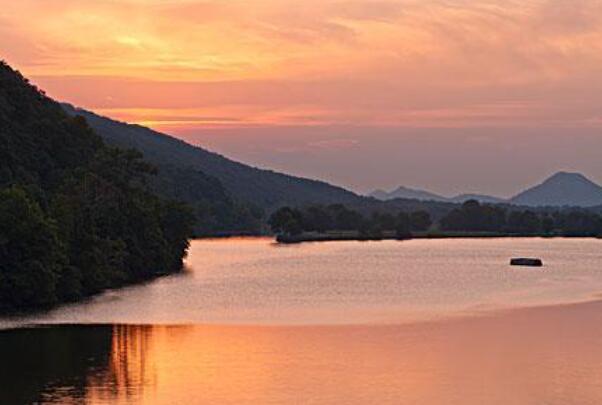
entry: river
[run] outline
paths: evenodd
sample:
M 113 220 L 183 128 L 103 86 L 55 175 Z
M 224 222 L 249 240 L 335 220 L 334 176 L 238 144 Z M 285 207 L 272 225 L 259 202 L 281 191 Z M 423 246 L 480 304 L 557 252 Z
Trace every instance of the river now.
M 0 404 L 40 403 L 141 404 L 251 403 L 329 403 L 454 404 L 602 404 L 602 305 L 596 301 L 602 289 L 602 241 L 593 239 L 460 239 L 366 242 L 331 242 L 281 246 L 264 237 L 193 241 L 184 272 L 145 284 L 108 292 L 82 303 L 64 306 L 46 313 L 0 320 L 0 380 Z M 509 267 L 510 257 L 533 256 L 544 259 L 544 268 Z

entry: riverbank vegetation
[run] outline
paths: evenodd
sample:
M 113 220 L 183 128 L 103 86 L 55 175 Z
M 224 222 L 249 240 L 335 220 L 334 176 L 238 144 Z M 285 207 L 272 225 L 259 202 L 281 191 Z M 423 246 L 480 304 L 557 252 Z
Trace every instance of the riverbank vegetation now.
M 193 209 L 196 219 L 193 230 L 196 237 L 205 237 L 247 234 L 260 234 L 263 230 L 265 213 L 262 207 L 228 190 L 220 179 L 215 176 L 221 166 L 220 161 L 225 159 L 187 144 L 181 141 L 140 126 L 114 121 L 83 110 L 77 109 L 70 105 L 62 104 L 63 109 L 70 116 L 81 116 L 107 144 L 125 150 L 134 148 L 144 154 L 144 159 L 157 168 L 157 174 L 147 179 L 147 187 L 155 194 L 165 198 L 184 202 Z M 201 155 L 197 158 L 193 157 L 197 151 Z M 205 166 L 200 163 L 210 163 L 214 164 Z
M 429 229 L 432 224 L 429 212 L 419 211 L 408 213 L 402 211 L 395 215 L 388 213 L 374 212 L 367 217 L 356 211 L 339 204 L 325 206 L 311 206 L 301 209 L 288 207 L 284 207 L 273 213 L 269 220 L 269 225 L 274 233 L 292 236 L 298 236 L 304 233 L 323 234 L 356 235 L 360 238 L 369 239 L 376 239 L 381 238 L 386 234 L 394 233 L 396 237 L 401 239 L 410 237 L 413 232 L 423 232 Z
M 474 237 L 537 236 L 565 236 L 598 237 L 602 236 L 602 216 L 586 210 L 572 209 L 549 211 L 545 210 L 535 211 L 480 203 L 475 200 L 471 200 L 450 211 L 437 221 L 433 221 L 427 211 L 416 211 L 409 213 L 401 211 L 396 214 L 375 212 L 365 215 L 341 205 L 321 206 L 312 206 L 301 208 L 284 207 L 273 213 L 268 222 L 272 231 L 278 235 L 278 241 L 285 242 L 348 240 L 396 239 L 423 238 Z
M 150 193 L 146 181 L 156 170 L 143 161 L 140 154 L 133 150 L 126 151 L 108 147 L 89 127 L 83 118 L 66 116 L 62 108 L 4 63 L 0 63 L 0 312 L 49 306 L 62 302 L 76 300 L 107 289 L 147 279 L 180 269 L 194 222 L 193 214 L 188 207 L 178 202 L 162 199 Z
M 527 209 L 507 208 L 499 206 L 484 204 L 472 200 L 451 211 L 439 221 L 439 228 L 443 231 L 484 232 L 491 232 L 527 236 L 531 235 L 552 236 L 579 236 L 594 237 L 602 235 L 602 216 L 592 212 L 582 209 L 547 210 L 537 211 Z

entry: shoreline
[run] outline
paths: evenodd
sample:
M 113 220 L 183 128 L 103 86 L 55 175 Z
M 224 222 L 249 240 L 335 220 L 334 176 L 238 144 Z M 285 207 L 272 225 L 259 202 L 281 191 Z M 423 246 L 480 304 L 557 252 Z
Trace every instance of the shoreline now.
M 602 236 L 581 235 L 541 234 L 522 234 L 510 233 L 488 232 L 417 232 L 408 237 L 402 238 L 398 237 L 392 232 L 384 232 L 379 236 L 364 236 L 359 234 L 359 232 L 340 232 L 312 233 L 307 232 L 299 235 L 276 235 L 275 239 L 278 244 L 296 244 L 308 242 L 325 242 L 348 241 L 358 241 L 362 242 L 373 241 L 385 241 L 390 240 L 405 241 L 415 239 L 483 239 L 506 238 L 544 238 L 548 239 L 563 238 L 571 239 L 576 238 L 602 239 Z
M 204 323 L 208 321 L 213 324 L 227 323 L 232 324 L 256 324 L 245 315 L 230 314 L 225 317 L 213 314 L 199 316 L 193 311 L 179 311 L 173 316 L 167 318 L 154 316 L 143 313 L 139 314 L 135 318 L 110 315 L 113 311 L 106 311 L 120 306 L 112 304 L 117 301 L 110 297 L 114 295 L 121 296 L 127 300 L 129 296 L 136 296 L 138 288 L 142 287 L 141 293 L 145 291 L 143 286 L 132 286 L 133 292 L 128 292 L 129 288 L 119 289 L 104 293 L 108 298 L 94 299 L 89 299 L 75 303 L 60 305 L 57 312 L 50 311 L 50 316 L 44 315 L 49 311 L 36 311 L 24 313 L 13 313 L 11 317 L 4 313 L 0 318 L 0 324 L 5 323 L 4 327 L 17 324 L 58 323 L 65 319 L 112 323 L 118 323 L 122 320 L 129 322 L 152 324 L 158 322 L 165 324 L 175 323 L 181 324 Z M 597 240 L 577 240 L 558 238 L 554 240 L 531 238 L 518 239 L 514 240 L 508 239 L 482 239 L 482 242 L 467 240 L 444 242 L 417 242 L 405 244 L 388 243 L 384 244 L 364 244 L 356 243 L 337 247 L 332 243 L 332 248 L 339 252 L 339 248 L 352 250 L 356 248 L 363 252 L 372 252 L 372 246 L 379 251 L 383 248 L 402 261 L 407 256 L 414 265 L 422 266 L 424 254 L 443 247 L 448 250 L 451 246 L 454 256 L 462 257 L 463 252 L 468 252 L 473 258 L 471 262 L 480 266 L 482 260 L 478 253 L 482 244 L 486 246 L 512 246 L 517 249 L 521 249 L 524 245 L 529 250 L 532 243 L 537 247 L 546 249 L 566 245 L 578 248 L 582 244 L 589 246 L 588 251 L 595 252 L 599 250 L 599 244 Z M 206 262 L 210 264 L 223 257 L 228 257 L 228 252 L 247 252 L 264 251 L 271 258 L 278 258 L 283 261 L 276 266 L 279 271 L 281 265 L 291 262 L 291 258 L 305 255 L 305 248 L 288 250 L 286 246 L 277 245 L 273 238 L 242 238 L 241 242 L 220 241 L 221 245 L 214 247 L 210 244 L 204 244 L 202 240 L 192 243 L 191 248 L 192 261 L 187 261 L 186 268 L 191 269 L 180 274 L 186 276 L 191 272 L 195 272 L 195 256 L 202 258 L 202 267 L 198 268 L 202 272 Z M 454 316 L 459 315 L 454 308 L 458 309 L 469 317 L 488 315 L 492 312 L 520 309 L 527 307 L 571 304 L 577 302 L 586 302 L 602 297 L 600 289 L 595 287 L 599 284 L 583 284 L 579 283 L 576 290 L 571 289 L 569 294 L 561 294 L 543 295 L 537 299 L 532 299 L 527 296 L 523 299 L 497 300 L 490 302 L 486 300 L 469 300 L 470 306 L 460 305 L 460 309 L 453 305 L 447 309 L 452 310 Z M 430 318 L 440 318 L 438 310 L 432 311 L 430 306 L 426 307 L 421 306 L 414 308 L 411 301 L 405 300 L 398 300 L 405 303 L 409 307 L 399 306 L 391 307 L 377 305 L 373 307 L 356 307 L 358 315 L 350 319 L 344 316 L 334 320 L 335 324 L 377 323 L 397 324 L 401 322 L 405 324 Z M 322 311 L 311 313 L 303 310 L 294 312 L 295 316 L 288 316 L 286 312 L 265 316 L 261 315 L 257 318 L 261 324 L 331 324 L 333 311 L 329 311 L 329 306 L 318 306 L 315 311 Z M 313 253 L 309 257 L 317 257 L 318 264 L 323 263 L 321 257 L 328 249 L 328 244 L 314 245 L 314 250 L 309 243 L 306 247 Z M 184 277 L 176 274 L 167 278 L 167 282 L 162 284 L 166 287 L 190 281 L 194 287 L 194 278 Z M 505 272 L 507 259 L 505 254 L 500 254 L 494 261 L 485 261 Z M 397 263 L 401 263 L 398 259 L 393 262 L 394 277 L 397 278 Z M 370 277 L 365 275 L 364 268 L 360 268 L 358 273 L 371 282 Z M 347 272 L 343 272 L 343 280 L 354 280 Z M 573 261 L 564 262 L 567 271 L 572 268 Z M 569 249 L 568 251 L 579 255 L 580 249 Z M 284 249 L 289 252 L 283 256 L 279 249 Z M 529 274 L 526 269 L 515 274 Z M 254 253 L 248 257 L 255 263 Z M 146 296 L 140 295 L 134 303 L 142 299 Z M 591 266 L 585 266 L 585 270 L 592 271 Z M 86 308 L 85 313 L 78 310 L 79 308 Z M 448 311 L 444 311 L 443 318 L 447 317 Z M 206 252 L 214 252 L 208 258 Z M 517 280 L 522 284 L 522 276 L 516 276 L 521 278 Z M 324 273 L 321 268 L 316 274 Z M 249 243 L 245 245 L 244 239 L 248 239 Z M 600 279 L 594 272 L 595 280 Z M 561 277 L 563 268 L 559 268 Z M 79 311 L 84 315 L 78 317 Z M 94 312 L 99 316 L 91 316 Z M 70 313 L 76 314 L 75 319 Z M 170 292 L 166 297 L 172 297 Z M 90 309 L 97 311 L 89 313 Z M 315 316 L 319 313 L 325 316 Z M 367 255 L 360 254 L 360 258 Z M 232 267 L 226 263 L 228 269 Z M 574 268 L 571 273 L 576 273 Z M 153 280 L 148 282 L 153 285 Z M 88 310 L 88 304 L 92 304 Z M 350 305 L 351 310 L 355 309 Z
M 2 326 L 2 321 L 7 319 L 0 318 L 0 333 L 4 333 L 24 329 L 30 329 L 62 327 L 92 327 L 115 326 L 142 327 L 191 327 L 235 329 L 239 328 L 260 329 L 331 329 L 357 328 L 410 328 L 441 325 L 462 324 L 469 322 L 491 322 L 511 318 L 521 318 L 525 317 L 576 314 L 591 311 L 602 317 L 602 294 L 598 294 L 588 299 L 575 301 L 494 308 L 485 310 L 466 310 L 451 314 L 418 320 L 379 321 L 351 323 L 272 323 L 268 322 L 248 323 L 212 322 L 196 322 L 188 321 L 168 323 L 169 322 L 160 322 L 143 323 L 135 322 L 25 322 L 21 324 Z
M 73 305 L 82 305 L 90 302 L 95 298 L 112 291 L 117 291 L 129 288 L 141 286 L 152 283 L 163 278 L 179 274 L 185 271 L 185 263 L 183 262 L 179 269 L 155 273 L 154 275 L 140 279 L 127 282 L 120 285 L 108 287 L 94 293 L 83 296 L 77 299 L 61 301 L 49 305 L 37 306 L 30 306 L 19 308 L 0 308 L 0 321 L 15 318 L 21 318 L 31 316 L 35 316 L 39 314 L 49 313 L 55 310 Z M 3 330 L 1 326 L 0 330 Z

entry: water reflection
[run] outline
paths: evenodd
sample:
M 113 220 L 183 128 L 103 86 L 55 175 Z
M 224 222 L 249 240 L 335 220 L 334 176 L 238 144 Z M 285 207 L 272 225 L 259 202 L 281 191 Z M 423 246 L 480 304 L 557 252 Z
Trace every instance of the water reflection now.
M 152 332 L 152 326 L 60 326 L 3 331 L 0 332 L 0 377 L 2 384 L 0 391 L 0 404 L 52 403 L 78 403 L 82 402 L 100 403 L 131 402 L 142 398 L 145 387 L 153 387 L 156 383 L 151 363 L 147 361 Z
M 501 308 L 568 303 L 589 300 L 602 290 L 602 256 L 601 241 L 590 239 L 527 239 L 415 240 L 403 242 L 392 241 L 369 243 L 351 242 L 306 244 L 285 249 L 275 248 L 269 239 L 193 241 L 188 259 L 189 270 L 183 274 L 166 277 L 151 283 L 110 291 L 86 301 L 60 307 L 46 313 L 0 320 L 0 328 L 30 324 L 178 324 L 327 325 L 413 322 L 451 317 L 468 312 L 495 310 Z M 541 271 L 508 266 L 508 258 L 515 257 L 544 257 L 546 267 Z
M 398 326 L 249 327 L 237 326 L 64 326 L 5 331 L 0 332 L 0 404 L 48 403 L 53 404 L 197 404 L 331 403 L 362 404 L 367 403 L 445 405 L 510 404 L 602 404 L 602 303 L 523 310 L 492 317 Z
M 88 390 L 90 373 L 96 370 L 106 370 L 111 355 L 113 328 L 108 326 L 74 328 L 70 327 L 27 329 L 22 329 L 11 331 L 0 331 L 0 404 L 20 404 L 53 402 L 60 403 L 62 397 L 84 398 Z
M 91 403 L 130 403 L 140 400 L 143 396 L 145 389 L 156 386 L 156 371 L 153 367 L 153 363 L 149 361 L 150 346 L 152 342 L 153 326 L 130 326 L 119 325 L 112 327 L 111 350 L 104 370 L 94 370 L 102 372 L 92 372 L 88 380 L 89 389 L 86 396 Z

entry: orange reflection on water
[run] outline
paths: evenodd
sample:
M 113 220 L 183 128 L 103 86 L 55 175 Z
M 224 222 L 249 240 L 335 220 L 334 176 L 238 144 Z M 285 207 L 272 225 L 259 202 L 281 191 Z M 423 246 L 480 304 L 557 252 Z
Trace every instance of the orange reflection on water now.
M 151 347 L 154 340 L 153 326 L 131 326 L 117 325 L 112 328 L 111 351 L 106 370 L 101 373 L 91 375 L 88 382 L 89 386 L 88 400 L 92 403 L 131 403 L 131 401 L 140 401 L 143 397 L 146 390 L 150 390 L 152 395 L 154 389 L 157 385 L 156 366 L 150 354 L 154 352 Z
M 602 310 L 600 304 L 581 305 L 517 311 L 493 317 L 399 326 L 271 327 L 203 326 L 116 326 L 113 330 L 112 349 L 106 369 L 89 378 L 85 402 L 93 404 L 122 403 L 163 404 L 315 403 L 324 404 L 338 403 L 353 404 L 377 403 L 438 405 L 443 404 L 602 404 Z
M 282 327 L 156 326 L 115 326 L 112 352 L 106 373 L 90 378 L 90 388 L 86 401 L 93 404 L 124 403 L 292 403 L 301 398 L 331 401 L 378 398 L 387 393 L 382 388 L 425 391 L 429 366 L 435 359 L 430 351 L 415 346 L 413 350 L 402 349 L 403 357 L 392 355 L 397 350 L 390 346 L 393 329 L 357 327 L 335 328 L 325 327 L 287 328 Z

